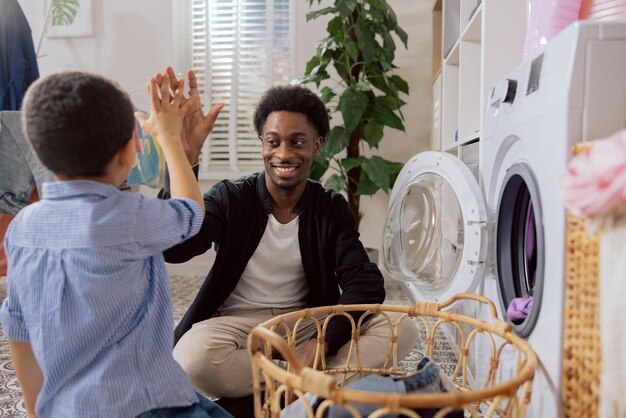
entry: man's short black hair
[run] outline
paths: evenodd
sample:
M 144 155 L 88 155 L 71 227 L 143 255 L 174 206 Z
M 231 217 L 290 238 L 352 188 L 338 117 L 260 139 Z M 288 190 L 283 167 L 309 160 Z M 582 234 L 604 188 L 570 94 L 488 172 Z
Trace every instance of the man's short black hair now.
M 23 118 L 25 132 L 35 152 L 43 164 L 55 174 L 71 177 L 98 176 L 103 175 L 106 167 L 132 136 L 134 127 L 133 105 L 129 97 L 117 84 L 98 75 L 81 72 L 61 72 L 44 77 L 33 84 L 27 92 L 23 107 Z
M 315 129 L 318 135 L 325 139 L 329 131 L 329 117 L 325 106 L 321 99 L 311 90 L 301 85 L 284 85 L 272 87 L 262 96 L 257 106 L 253 117 L 255 129 L 258 135 L 261 136 L 264 124 L 270 113 L 278 111 L 288 111 L 304 114 Z

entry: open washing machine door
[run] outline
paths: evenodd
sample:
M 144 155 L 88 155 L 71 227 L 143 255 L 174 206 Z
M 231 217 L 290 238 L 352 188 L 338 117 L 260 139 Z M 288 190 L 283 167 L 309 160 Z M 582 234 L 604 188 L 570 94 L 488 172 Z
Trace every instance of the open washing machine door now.
M 385 267 L 392 277 L 404 282 L 413 301 L 425 301 L 440 302 L 458 293 L 475 291 L 479 282 L 484 276 L 484 268 L 487 246 L 486 222 L 487 218 L 484 201 L 477 182 L 469 168 L 457 158 L 447 153 L 428 151 L 416 155 L 403 167 L 392 190 L 383 239 L 383 258 Z

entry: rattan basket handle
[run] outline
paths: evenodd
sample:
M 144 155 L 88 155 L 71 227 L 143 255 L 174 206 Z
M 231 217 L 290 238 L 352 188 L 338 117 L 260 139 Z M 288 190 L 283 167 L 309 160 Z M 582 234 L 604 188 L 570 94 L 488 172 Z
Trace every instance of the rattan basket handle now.
M 285 360 L 292 366 L 295 373 L 300 373 L 303 367 L 300 360 L 296 355 L 292 349 L 282 337 L 276 333 L 262 326 L 257 326 L 252 329 L 248 339 L 248 343 L 252 354 L 263 350 L 263 342 L 267 343 L 272 347 L 276 348 L 283 358 Z

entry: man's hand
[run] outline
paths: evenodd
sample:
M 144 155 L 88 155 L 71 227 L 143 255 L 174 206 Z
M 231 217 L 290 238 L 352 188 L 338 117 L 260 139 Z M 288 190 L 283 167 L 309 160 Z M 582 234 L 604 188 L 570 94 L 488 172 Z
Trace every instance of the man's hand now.
M 308 367 L 313 367 L 315 361 L 315 357 L 317 345 L 317 339 L 310 339 L 305 345 L 297 354 L 303 366 Z M 324 340 L 324 353 L 328 352 L 328 343 Z M 321 361 L 317 364 L 317 368 L 321 368 Z
M 182 140 L 184 149 L 190 164 L 194 164 L 198 161 L 204 142 L 213 129 L 217 118 L 224 105 L 223 103 L 219 103 L 212 106 L 208 113 L 204 115 L 198 89 L 197 81 L 193 71 L 189 70 L 187 74 L 189 90 L 189 98 L 183 98 L 181 105 L 190 100 L 195 99 L 186 114 L 184 118 L 182 130 L 180 135 Z M 166 71 L 156 81 L 160 84 L 161 77 L 167 74 L 173 85 L 178 81 L 172 67 L 167 67 Z M 192 96 L 198 96 L 196 99 Z

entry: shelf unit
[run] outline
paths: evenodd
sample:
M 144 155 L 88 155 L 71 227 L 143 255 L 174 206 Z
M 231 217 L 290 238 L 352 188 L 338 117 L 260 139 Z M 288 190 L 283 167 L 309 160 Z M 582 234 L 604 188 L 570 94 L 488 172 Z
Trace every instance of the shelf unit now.
M 433 47 L 432 94 L 432 149 L 451 153 L 460 157 L 464 155 L 478 156 L 482 154 L 473 149 L 463 152 L 463 147 L 480 148 L 485 108 L 492 86 L 504 77 L 521 61 L 526 27 L 526 0 L 434 0 L 432 9 Z M 474 160 L 465 163 L 478 164 Z
M 433 52 L 432 85 L 432 149 L 453 154 L 467 165 L 478 183 L 482 188 L 482 143 L 484 115 L 492 87 L 501 80 L 521 62 L 526 29 L 526 0 L 434 0 L 432 4 Z M 473 377 L 483 375 L 484 362 L 477 360 L 486 358 L 485 348 L 478 344 L 469 354 L 469 366 Z M 454 308 L 455 312 L 474 317 L 482 316 L 475 303 L 462 304 Z M 451 345 L 459 344 L 459 333 L 449 336 Z

